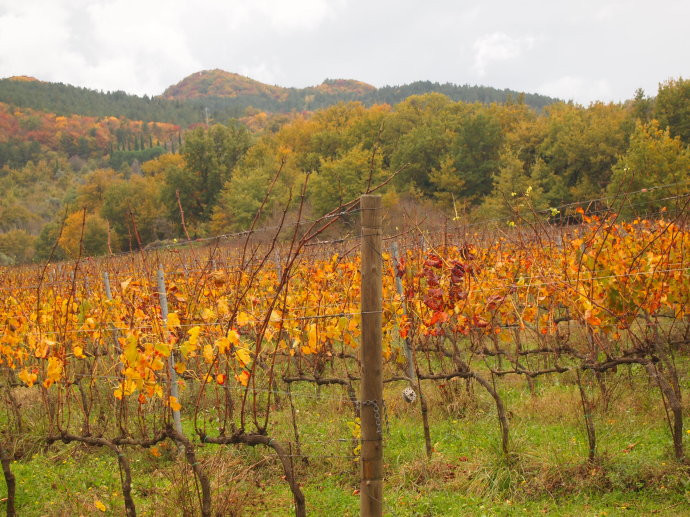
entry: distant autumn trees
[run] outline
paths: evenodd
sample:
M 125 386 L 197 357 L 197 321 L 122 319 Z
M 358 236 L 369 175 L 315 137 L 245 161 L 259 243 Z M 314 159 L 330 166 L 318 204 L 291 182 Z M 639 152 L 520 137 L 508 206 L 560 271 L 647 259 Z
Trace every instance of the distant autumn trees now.
M 0 249 L 6 263 L 72 256 L 78 251 L 77 233 L 81 238 L 83 254 L 99 254 L 139 248 L 157 240 L 201 237 L 241 231 L 253 224 L 265 225 L 301 206 L 315 217 L 389 179 L 382 191 L 392 207 L 398 200 L 469 221 L 497 219 L 513 222 L 521 208 L 559 215 L 559 206 L 593 199 L 592 210 L 607 206 L 619 195 L 630 193 L 629 202 L 621 211 L 625 216 L 662 209 L 687 190 L 690 165 L 688 146 L 688 80 L 676 79 L 661 84 L 656 99 L 638 91 L 633 100 L 620 104 L 594 103 L 587 107 L 563 103 L 551 104 L 539 112 L 519 100 L 501 104 L 459 103 L 441 94 L 415 95 L 396 105 L 367 106 L 358 102 L 343 103 L 312 113 L 275 117 L 253 109 L 243 124 L 238 120 L 198 125 L 182 133 L 176 125 L 104 117 L 61 116 L 0 104 L 0 186 L 5 194 L 0 201 Z

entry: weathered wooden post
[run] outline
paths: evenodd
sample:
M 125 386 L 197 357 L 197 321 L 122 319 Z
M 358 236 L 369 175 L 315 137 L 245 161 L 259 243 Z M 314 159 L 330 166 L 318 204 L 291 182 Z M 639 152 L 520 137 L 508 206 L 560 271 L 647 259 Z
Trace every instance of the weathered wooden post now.
M 410 341 L 410 339 L 406 337 L 403 341 L 404 350 L 408 364 L 408 376 L 411 388 L 416 385 L 419 395 L 425 440 L 426 455 L 430 458 L 433 452 L 431 444 L 430 429 L 428 421 L 428 407 L 422 389 L 420 380 L 417 375 L 415 359 Z M 406 306 L 404 302 L 405 297 L 401 278 L 397 275 L 398 251 L 398 247 L 396 242 L 391 243 L 391 253 L 394 263 L 394 273 L 396 289 L 403 301 L 403 311 L 406 316 L 407 313 Z M 413 401 L 414 397 L 410 399 L 406 396 L 406 400 Z M 414 395 L 413 391 L 410 395 Z
M 103 279 L 106 297 L 109 301 L 113 299 L 112 294 L 108 272 L 103 272 Z
M 168 311 L 168 304 L 166 290 L 164 272 L 162 266 L 158 269 L 157 276 L 158 291 L 164 330 L 164 337 L 168 337 L 167 323 Z M 172 352 L 168 357 L 168 369 L 170 384 L 170 396 L 174 397 L 179 403 L 179 389 L 177 381 L 177 375 L 174 366 L 174 355 Z M 173 409 L 172 412 L 174 430 L 182 436 L 182 431 L 180 411 Z
M 383 462 L 382 425 L 384 414 L 382 370 L 382 247 L 381 226 L 382 216 L 380 195 L 364 195 L 360 198 L 361 218 L 361 354 L 362 373 L 360 409 L 361 427 L 361 470 L 360 493 L 360 513 L 362 517 L 381 517 L 383 508 Z

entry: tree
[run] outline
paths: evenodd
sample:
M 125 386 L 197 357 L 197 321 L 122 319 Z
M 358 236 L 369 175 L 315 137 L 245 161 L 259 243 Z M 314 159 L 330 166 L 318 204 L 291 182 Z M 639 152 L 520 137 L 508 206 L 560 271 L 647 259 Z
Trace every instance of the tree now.
M 429 177 L 429 182 L 434 188 L 433 195 L 438 200 L 447 208 L 451 207 L 455 204 L 456 200 L 461 199 L 465 186 L 465 182 L 456 169 L 454 159 L 449 155 L 447 155 L 440 160 L 439 168 L 431 170 Z
M 450 110 L 456 106 L 444 95 L 436 94 L 413 96 L 397 105 L 386 121 L 381 137 L 384 160 L 388 162 L 392 170 L 401 170 L 395 181 L 399 190 L 405 190 L 411 187 L 422 192 L 425 196 L 432 197 L 435 189 L 429 177 L 431 171 L 440 169 L 442 157 L 447 154 L 456 134 L 458 115 Z M 464 110 L 464 105 L 454 111 Z
M 109 186 L 113 183 L 120 180 L 121 176 L 112 169 L 96 169 L 87 175 L 85 179 L 85 183 L 78 188 L 75 202 L 78 208 L 82 209 L 85 208 L 90 212 L 98 211 L 103 203 L 105 193 Z
M 309 197 L 312 206 L 318 215 L 326 213 L 343 204 L 356 198 L 381 182 L 383 178 L 383 172 L 381 168 L 381 159 L 376 155 L 372 158 L 372 152 L 364 149 L 359 145 L 344 153 L 341 157 L 334 159 L 323 159 L 321 166 L 321 172 L 311 179 L 309 186 Z
M 34 254 L 34 245 L 36 238 L 25 231 L 16 229 L 0 234 L 0 254 L 10 258 L 12 264 L 30 262 Z
M 185 160 L 181 155 L 167 153 L 142 163 L 141 168 L 144 175 L 148 176 L 157 177 L 163 179 L 170 169 L 183 169 L 185 166 Z
M 457 131 L 457 135 L 450 151 L 454 159 L 454 165 L 464 182 L 463 195 L 477 203 L 491 191 L 493 176 L 498 170 L 500 164 L 499 155 L 503 139 L 500 125 L 498 120 L 482 108 L 476 112 L 464 117 Z
M 596 103 L 585 109 L 574 105 L 561 103 L 547 107 L 547 125 L 544 139 L 537 149 L 537 154 L 553 172 L 562 178 L 569 191 L 570 200 L 578 200 L 599 197 L 610 181 L 612 166 L 627 147 L 629 119 L 625 108 L 621 105 Z
M 133 249 L 138 247 L 134 226 L 144 245 L 155 240 L 172 236 L 172 225 L 166 219 L 164 206 L 160 199 L 160 183 L 156 178 L 150 177 L 132 176 L 128 181 L 120 180 L 111 184 L 105 192 L 102 206 L 100 210 L 100 216 L 109 222 L 113 231 L 111 235 L 111 247 L 117 250 L 117 243 L 126 243 L 131 241 Z M 174 221 L 179 222 L 179 211 Z
M 540 185 L 534 184 L 534 180 L 525 171 L 525 165 L 513 151 L 507 150 L 501 154 L 499 171 L 493 179 L 492 191 L 484 200 L 481 211 L 492 217 L 514 217 L 518 212 L 528 217 L 531 210 L 541 210 L 546 208 L 547 204 L 543 197 L 543 191 Z
M 568 197 L 568 190 L 562 177 L 556 174 L 541 158 L 537 159 L 530 169 L 530 183 L 535 188 L 539 188 L 541 192 L 540 198 L 543 202 L 544 208 L 549 207 L 556 207 L 563 204 Z
M 37 261 L 46 261 L 50 258 L 52 252 L 52 260 L 62 260 L 67 257 L 63 249 L 58 245 L 56 245 L 62 225 L 61 222 L 56 220 L 48 223 L 42 229 L 35 242 L 35 254 L 34 259 Z
M 210 229 L 215 234 L 231 231 L 240 231 L 248 229 L 266 199 L 258 221 L 260 224 L 277 210 L 286 208 L 290 191 L 296 194 L 298 182 L 304 178 L 297 165 L 299 155 L 284 147 L 277 147 L 277 142 L 271 138 L 266 138 L 254 145 L 236 168 L 236 174 L 226 183 L 219 196 L 218 202 L 214 208 Z M 293 201 L 297 200 L 295 194 Z
M 631 138 L 629 149 L 613 167 L 612 181 L 608 187 L 609 196 L 620 197 L 623 193 L 663 186 L 662 188 L 640 192 L 626 198 L 626 203 L 623 211 L 627 213 L 640 213 L 650 210 L 657 210 L 665 206 L 671 205 L 673 201 L 664 199 L 687 191 L 690 174 L 690 149 L 684 145 L 680 138 L 671 136 L 669 128 L 661 129 L 658 122 L 654 120 L 648 124 L 638 122 Z
M 182 170 L 176 169 L 166 176 L 163 194 L 165 203 L 171 213 L 178 211 L 177 202 L 177 192 L 179 192 L 185 214 L 190 222 L 203 222 L 209 220 L 215 203 L 222 188 L 232 175 L 232 171 L 249 147 L 250 139 L 247 129 L 239 124 L 224 126 L 219 124 L 207 129 L 199 127 L 187 133 L 181 151 L 186 167 Z
M 684 80 L 682 77 L 677 79 L 671 79 L 659 85 L 655 106 L 655 116 L 662 128 L 668 127 L 670 131 L 670 135 L 674 137 L 678 136 L 686 144 L 690 144 L 690 80 Z
M 655 106 L 654 100 L 646 96 L 644 91 L 641 87 L 635 91 L 635 95 L 632 101 L 630 101 L 631 113 L 633 120 L 639 120 L 645 123 L 649 122 L 652 116 Z
M 107 252 L 108 227 L 107 222 L 97 215 L 93 214 L 87 214 L 85 220 L 83 211 L 79 211 L 73 213 L 67 217 L 62 234 L 59 239 L 58 243 L 68 256 L 75 258 L 80 255 L 87 256 L 101 255 Z M 82 226 L 83 228 L 83 239 L 82 236 Z

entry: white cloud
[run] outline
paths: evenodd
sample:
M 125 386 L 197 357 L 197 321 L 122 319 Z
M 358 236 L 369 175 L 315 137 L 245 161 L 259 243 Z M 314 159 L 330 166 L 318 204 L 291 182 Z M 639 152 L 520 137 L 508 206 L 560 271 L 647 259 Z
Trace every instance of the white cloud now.
M 255 65 L 246 65 L 241 67 L 237 73 L 267 84 L 276 84 L 278 77 L 281 75 L 276 67 L 270 66 L 263 62 Z
M 0 53 L 0 76 L 32 74 L 43 80 L 65 82 L 102 90 L 120 90 L 140 94 L 155 94 L 171 83 L 194 71 L 221 66 L 222 61 L 205 59 L 208 48 L 216 56 L 221 56 L 227 47 L 238 53 L 238 43 L 244 45 L 262 31 L 288 33 L 315 29 L 325 20 L 330 19 L 345 5 L 345 1 L 309 0 L 209 0 L 193 5 L 185 0 L 148 1 L 134 0 L 24 0 L 20 2 L 0 0 L 0 48 L 13 50 Z M 243 61 L 233 64 L 229 71 L 239 71 L 263 81 L 275 82 L 276 71 L 263 63 L 258 65 L 248 56 L 242 55 Z
M 604 79 L 590 80 L 577 76 L 564 76 L 557 79 L 546 82 L 536 88 L 537 92 L 542 94 L 561 98 L 565 100 L 573 100 L 579 103 L 586 104 L 596 100 L 608 101 L 613 100 L 613 96 L 611 86 L 608 81 Z
M 488 65 L 493 61 L 502 61 L 514 59 L 522 55 L 525 50 L 529 50 L 533 48 L 535 43 L 535 38 L 530 36 L 519 38 L 513 38 L 502 32 L 497 32 L 485 35 L 475 41 L 473 47 L 475 52 L 473 69 L 480 77 L 486 75 Z
M 473 83 L 545 93 L 586 102 L 598 97 L 619 100 L 629 98 L 638 86 L 653 94 L 658 83 L 670 77 L 690 76 L 690 55 L 685 26 L 690 14 L 689 0 L 581 0 L 577 3 L 530 0 L 515 2 L 488 0 L 470 5 L 452 0 L 432 0 L 422 5 L 411 0 L 201 0 L 193 3 L 189 0 L 0 0 L 0 77 L 23 75 L 105 90 L 123 90 L 133 93 L 155 95 L 188 74 L 204 69 L 220 68 L 249 75 L 265 82 L 292 85 L 317 84 L 326 77 L 350 77 L 381 86 L 427 79 L 440 82 Z
M 346 2 L 339 0 L 334 1 L 322 0 L 255 0 L 247 2 L 262 17 L 268 18 L 273 27 L 287 29 L 314 29 L 324 20 L 335 16 L 339 8 L 344 7 Z

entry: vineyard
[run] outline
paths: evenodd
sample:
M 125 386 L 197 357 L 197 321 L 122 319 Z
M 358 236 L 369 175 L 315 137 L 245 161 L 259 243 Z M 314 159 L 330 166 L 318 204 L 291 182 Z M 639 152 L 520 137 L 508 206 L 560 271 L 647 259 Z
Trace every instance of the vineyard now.
M 271 488 L 290 495 L 267 514 L 318 513 L 305 486 L 335 476 L 351 497 L 341 514 L 356 514 L 360 461 L 369 449 L 360 415 L 375 417 L 375 438 L 384 445 L 383 512 L 392 515 L 436 515 L 444 512 L 407 499 L 403 489 L 423 495 L 425 483 L 442 482 L 458 493 L 521 500 L 566 491 L 578 476 L 602 493 L 617 485 L 610 472 L 645 443 L 647 430 L 663 443 L 649 455 L 663 484 L 674 513 L 687 508 L 686 418 L 688 409 L 688 344 L 690 340 L 690 238 L 686 195 L 677 196 L 675 209 L 626 219 L 595 204 L 556 209 L 506 223 L 448 221 L 443 228 L 425 230 L 410 221 L 386 221 L 375 252 L 382 264 L 381 311 L 363 310 L 363 294 L 359 217 L 365 217 L 367 208 L 354 201 L 316 219 L 279 217 L 277 224 L 222 237 L 106 257 L 1 269 L 0 401 L 0 450 L 5 481 L 7 515 L 68 515 L 69 508 L 52 513 L 21 496 L 22 464 L 47 451 L 110 457 L 118 485 L 108 488 L 116 496 L 84 496 L 83 513 L 165 515 L 172 508 L 185 515 L 255 514 L 256 496 L 229 496 L 223 460 L 243 475 L 260 469 Z M 380 401 L 360 397 L 362 320 L 374 313 L 381 322 L 384 397 Z M 175 500 L 148 502 L 137 487 L 141 455 L 174 467 Z M 558 477 L 542 480 L 533 465 L 549 461 L 554 450 L 568 458 Z M 552 423 L 579 429 L 578 437 L 536 435 L 529 430 Z M 641 418 L 648 424 L 622 446 L 613 437 Z M 638 476 L 623 488 L 640 491 L 650 479 Z M 392 456 L 403 441 L 408 448 Z M 236 477 L 231 486 L 248 485 Z

